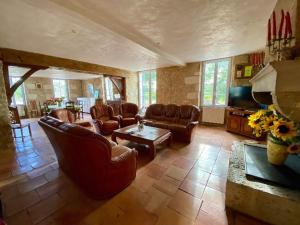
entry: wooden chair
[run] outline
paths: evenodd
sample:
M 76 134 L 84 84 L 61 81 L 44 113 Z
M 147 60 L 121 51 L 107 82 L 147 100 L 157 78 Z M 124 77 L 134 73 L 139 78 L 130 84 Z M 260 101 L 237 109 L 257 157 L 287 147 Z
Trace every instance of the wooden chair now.
M 82 120 L 83 118 L 83 101 L 78 100 L 77 103 L 78 106 L 79 104 L 79 108 L 80 108 L 78 112 L 78 118 L 80 118 L 80 113 L 81 115 Z
M 66 109 L 73 113 L 75 117 L 75 120 L 78 118 L 80 119 L 80 116 L 78 117 L 78 112 L 75 107 L 75 102 L 73 101 L 67 101 L 65 104 L 65 109 Z
M 30 114 L 33 119 L 34 115 L 36 118 L 38 115 L 38 109 L 37 104 L 35 100 L 30 100 L 29 102 L 30 110 Z
M 29 122 L 28 124 L 21 124 L 21 122 L 18 111 L 17 107 L 15 107 L 9 106 L 9 118 L 10 116 L 11 127 L 13 131 L 13 137 L 16 138 L 20 138 L 16 136 L 16 130 L 19 129 L 21 133 L 22 142 L 24 142 L 24 137 L 25 137 L 23 132 L 23 128 L 29 127 L 28 128 L 28 130 L 31 138 L 32 134 L 31 129 Z

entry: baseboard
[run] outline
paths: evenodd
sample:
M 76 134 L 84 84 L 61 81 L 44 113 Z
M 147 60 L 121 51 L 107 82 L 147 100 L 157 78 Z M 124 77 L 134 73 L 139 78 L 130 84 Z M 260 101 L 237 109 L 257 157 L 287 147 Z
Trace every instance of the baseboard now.
M 208 126 L 221 127 L 225 127 L 225 124 L 214 123 L 206 122 L 201 122 L 198 124 Z

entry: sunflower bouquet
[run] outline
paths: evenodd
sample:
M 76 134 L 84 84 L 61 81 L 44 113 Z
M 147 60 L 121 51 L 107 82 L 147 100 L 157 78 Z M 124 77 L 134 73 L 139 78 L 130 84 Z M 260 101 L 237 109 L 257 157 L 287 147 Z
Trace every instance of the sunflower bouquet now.
M 260 110 L 253 114 L 248 117 L 249 122 L 249 126 L 253 128 L 253 131 L 256 137 L 260 137 L 264 133 L 268 133 L 269 140 L 277 144 L 287 146 L 289 147 L 287 149 L 288 153 L 300 153 L 300 125 L 288 119 L 276 111 L 273 105 L 270 105 L 267 110 Z

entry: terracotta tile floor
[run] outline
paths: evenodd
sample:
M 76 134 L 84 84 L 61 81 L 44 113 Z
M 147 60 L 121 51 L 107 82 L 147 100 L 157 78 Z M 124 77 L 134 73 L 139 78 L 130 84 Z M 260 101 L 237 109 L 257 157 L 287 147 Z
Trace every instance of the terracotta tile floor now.
M 226 132 L 223 128 L 199 126 L 194 133 L 193 141 L 189 145 L 174 143 L 169 147 L 159 145 L 157 157 L 151 162 L 147 156 L 147 151 L 143 150 L 139 153 L 137 176 L 133 183 L 123 191 L 112 198 L 102 201 L 96 201 L 89 198 L 66 177 L 57 164 L 55 155 L 49 142 L 45 135 L 38 125 L 36 120 L 31 120 L 33 133 L 33 139 L 26 138 L 24 143 L 16 140 L 16 154 L 3 153 L 0 158 L 0 185 L 4 207 L 5 217 L 9 225 L 27 225 L 31 224 L 48 225 L 126 225 L 211 225 L 228 224 L 224 206 L 225 188 L 231 142 L 243 138 Z M 243 224 L 252 224 L 253 220 L 246 217 L 241 216 Z

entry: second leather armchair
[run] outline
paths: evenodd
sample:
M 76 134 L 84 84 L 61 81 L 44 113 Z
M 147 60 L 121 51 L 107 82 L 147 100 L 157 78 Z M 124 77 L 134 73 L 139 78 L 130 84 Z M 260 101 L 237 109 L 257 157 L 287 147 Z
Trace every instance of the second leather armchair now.
M 90 108 L 90 113 L 93 120 L 93 122 L 97 132 L 104 135 L 108 135 L 112 133 L 113 131 L 114 130 L 119 128 L 120 121 L 120 117 L 118 116 L 112 116 L 114 115 L 112 107 L 108 105 L 104 104 L 96 104 L 96 105 Z

